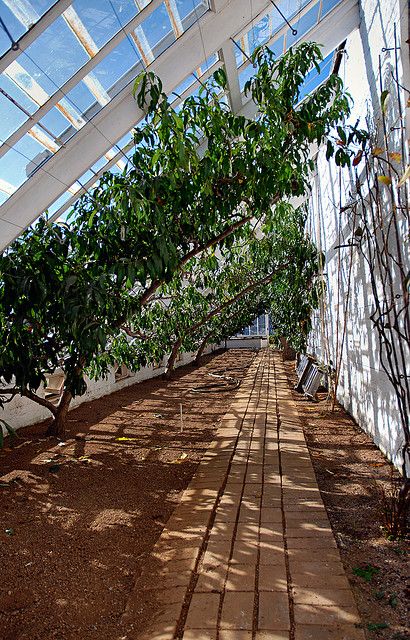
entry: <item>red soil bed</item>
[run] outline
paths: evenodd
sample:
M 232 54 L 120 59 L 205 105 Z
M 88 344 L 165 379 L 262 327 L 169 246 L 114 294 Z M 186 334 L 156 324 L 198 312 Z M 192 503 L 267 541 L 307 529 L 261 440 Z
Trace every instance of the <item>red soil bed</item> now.
M 204 394 L 187 393 L 183 401 L 183 433 L 180 432 L 180 399 L 190 388 L 209 383 L 209 372 L 222 370 L 242 380 L 254 356 L 251 350 L 240 350 L 204 357 L 200 368 L 185 367 L 177 371 L 173 380 L 167 383 L 160 379 L 153 379 L 127 388 L 104 398 L 84 404 L 69 414 L 69 424 L 65 443 L 43 437 L 44 424 L 20 430 L 14 449 L 0 451 L 0 640 L 113 640 L 127 637 L 127 630 L 120 623 L 129 596 L 152 548 L 189 482 L 221 419 L 229 406 L 236 391 L 220 391 Z M 137 627 L 143 631 L 144 619 L 150 612 L 145 602 Z

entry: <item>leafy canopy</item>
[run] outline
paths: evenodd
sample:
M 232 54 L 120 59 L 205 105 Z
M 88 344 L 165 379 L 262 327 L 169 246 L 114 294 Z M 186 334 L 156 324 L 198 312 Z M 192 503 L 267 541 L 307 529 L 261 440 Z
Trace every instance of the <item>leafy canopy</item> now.
M 135 147 L 131 165 L 120 175 L 104 174 L 97 187 L 78 200 L 66 225 L 48 223 L 44 218 L 20 237 L 0 258 L 0 380 L 9 385 L 9 393 L 33 394 L 49 373 L 61 366 L 66 376 L 65 388 L 72 397 L 85 391 L 84 373 L 97 377 L 106 374 L 114 359 L 115 343 L 121 342 L 125 359 L 124 327 L 136 325 L 158 290 L 182 272 L 186 273 L 195 258 L 203 254 L 212 259 L 212 249 L 223 252 L 226 269 L 230 263 L 229 251 L 240 239 L 248 243 L 250 222 L 256 220 L 264 224 L 265 233 L 275 236 L 279 222 L 274 206 L 308 190 L 312 162 L 309 155 L 311 142 L 321 143 L 329 132 L 350 109 L 339 78 L 333 75 L 297 107 L 301 88 L 307 72 L 322 59 L 319 47 L 313 43 L 303 43 L 277 60 L 268 48 L 254 52 L 255 74 L 246 87 L 259 112 L 255 121 L 233 113 L 219 95 L 225 88 L 226 77 L 220 69 L 198 95 L 187 99 L 177 112 L 162 90 L 161 80 L 149 72 L 138 79 L 135 89 L 136 100 L 146 111 L 145 121 L 135 132 Z M 300 263 L 294 247 L 295 265 Z M 289 265 L 290 273 L 295 273 L 296 266 Z

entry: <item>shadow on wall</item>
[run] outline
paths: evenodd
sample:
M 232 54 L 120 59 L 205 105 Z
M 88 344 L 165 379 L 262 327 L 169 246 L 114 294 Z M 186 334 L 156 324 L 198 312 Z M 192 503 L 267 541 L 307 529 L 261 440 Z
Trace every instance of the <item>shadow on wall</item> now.
M 389 189 L 378 182 L 380 203 L 375 209 L 383 212 L 384 224 L 376 219 L 369 225 L 371 242 L 365 245 L 356 231 L 366 229 L 364 221 L 374 215 L 371 208 L 349 207 L 352 203 L 368 196 L 363 163 L 357 167 L 358 177 L 354 170 L 340 170 L 326 161 L 321 151 L 310 210 L 309 228 L 313 237 L 326 256 L 325 276 L 327 285 L 326 294 L 320 309 L 314 319 L 314 329 L 310 338 L 310 349 L 321 360 L 341 369 L 337 398 L 398 468 L 403 464 L 402 449 L 404 444 L 405 410 L 401 414 L 398 393 L 407 405 L 410 401 L 408 373 L 410 358 L 409 339 L 399 340 L 393 330 L 398 328 L 397 315 L 403 336 L 407 331 L 402 292 L 403 272 L 410 271 L 410 257 L 403 239 L 409 234 L 408 209 L 402 214 L 400 208 L 392 224 L 391 205 L 388 200 Z M 399 50 L 395 48 L 395 35 L 399 39 L 401 28 L 400 17 L 406 18 L 406 2 L 385 3 L 375 0 L 363 0 L 360 4 L 361 18 L 360 30 L 349 37 L 346 48 L 348 55 L 342 64 L 341 74 L 354 100 L 352 123 L 360 117 L 360 126 L 365 127 L 367 118 L 375 136 L 371 146 L 382 148 L 390 165 L 377 165 L 379 173 L 388 173 L 391 165 L 399 177 L 407 161 L 403 156 L 403 122 L 395 77 L 397 70 L 402 81 Z M 384 107 L 387 134 L 383 135 L 381 90 L 389 91 Z M 397 353 L 388 365 L 389 348 L 379 327 L 392 342 Z M 405 104 L 407 94 L 400 92 L 401 105 Z M 389 378 L 393 371 L 397 383 L 393 386 Z M 381 261 L 374 249 L 381 246 Z M 408 52 L 408 44 L 403 44 L 402 52 Z M 357 176 L 363 185 L 358 190 Z M 377 329 L 374 320 L 380 320 Z M 387 260 L 388 269 L 383 268 Z

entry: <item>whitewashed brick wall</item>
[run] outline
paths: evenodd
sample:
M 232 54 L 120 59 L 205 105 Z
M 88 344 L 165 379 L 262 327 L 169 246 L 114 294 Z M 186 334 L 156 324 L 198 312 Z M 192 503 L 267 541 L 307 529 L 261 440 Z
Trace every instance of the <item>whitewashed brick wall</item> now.
M 370 320 L 372 305 L 367 267 L 357 252 L 353 252 L 349 300 L 347 307 L 346 330 L 337 398 L 355 419 L 373 438 L 375 442 L 399 468 L 402 463 L 400 452 L 403 440 L 394 390 L 380 364 L 378 338 Z M 339 210 L 349 201 L 351 175 L 346 170 L 341 174 L 334 164 L 327 163 L 323 148 L 318 155 L 318 169 L 310 201 L 309 232 L 326 257 L 325 274 L 327 289 L 322 312 L 316 314 L 313 331 L 310 337 L 309 348 L 322 362 L 336 364 L 336 350 L 340 350 L 348 288 L 350 248 L 336 249 L 337 244 L 346 244 L 352 236 L 351 217 Z M 342 62 L 340 73 L 354 101 L 351 123 L 359 118 L 365 128 L 364 116 L 369 113 L 376 121 L 380 116 L 380 82 L 379 55 L 384 89 L 391 83 L 391 71 L 394 67 L 394 29 L 396 24 L 400 60 L 399 71 L 402 83 L 410 88 L 408 59 L 409 47 L 401 37 L 407 30 L 408 0 L 359 0 L 361 20 L 359 29 L 352 33 L 346 44 L 347 55 Z M 408 242 L 403 248 L 410 270 L 409 247 Z
M 76 398 L 71 402 L 70 410 L 84 403 L 100 398 L 137 383 L 148 379 L 162 375 L 165 371 L 165 367 L 154 368 L 151 366 L 142 368 L 139 372 L 131 373 L 129 377 L 116 381 L 113 369 L 107 379 L 93 380 L 87 380 L 88 391 L 82 396 Z M 51 413 L 45 408 L 23 397 L 17 396 L 10 403 L 6 405 L 4 410 L 0 410 L 0 418 L 6 421 L 15 429 L 31 425 L 49 418 L 51 418 Z M 178 361 L 175 366 L 179 367 L 192 362 L 195 355 L 194 353 L 184 353 Z M 204 354 L 210 353 L 216 348 L 215 345 L 211 345 L 206 348 Z

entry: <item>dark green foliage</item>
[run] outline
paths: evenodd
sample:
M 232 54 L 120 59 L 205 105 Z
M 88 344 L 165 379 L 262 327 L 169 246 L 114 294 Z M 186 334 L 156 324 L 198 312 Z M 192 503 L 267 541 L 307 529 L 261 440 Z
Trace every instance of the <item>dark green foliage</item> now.
M 248 87 L 259 113 L 255 121 L 232 113 L 218 95 L 227 82 L 220 69 L 198 96 L 188 98 L 178 113 L 171 107 L 160 80 L 151 73 L 142 74 L 136 82 L 135 93 L 138 105 L 146 110 L 146 121 L 135 131 L 135 148 L 132 165 L 120 175 L 104 174 L 97 187 L 77 201 L 68 224 L 49 224 L 44 218 L 26 232 L 0 257 L 0 380 L 5 383 L 0 404 L 18 392 L 46 406 L 56 418 L 55 433 L 61 429 L 71 398 L 86 391 L 85 374 L 95 378 L 106 374 L 115 359 L 137 368 L 169 351 L 174 338 L 178 335 L 183 349 L 198 345 L 206 330 L 216 338 L 225 334 L 221 313 L 216 311 L 215 300 L 219 294 L 232 313 L 226 316 L 226 328 L 235 326 L 235 308 L 241 323 L 247 317 L 245 298 L 256 314 L 268 300 L 284 331 L 298 333 L 314 301 L 315 250 L 303 239 L 302 218 L 283 205 L 292 196 L 305 194 L 309 187 L 311 142 L 320 143 L 350 108 L 338 77 L 333 76 L 295 109 L 302 83 L 308 71 L 322 59 L 319 47 L 312 43 L 303 43 L 276 61 L 269 49 L 258 49 L 254 54 L 256 72 Z M 38 388 L 60 366 L 65 375 L 64 393 L 58 407 L 35 395 Z M 166 295 L 167 287 L 175 294 L 188 279 L 193 268 L 193 287 L 183 287 L 183 302 L 162 315 L 160 326 L 154 297 Z M 263 292 L 268 274 L 274 273 L 269 293 L 256 298 L 258 273 Z M 260 221 L 266 241 L 252 236 L 250 222 Z M 297 303 L 297 310 L 284 323 L 282 310 Z M 254 283 L 248 293 L 240 293 L 246 281 Z M 242 241 L 245 248 L 239 254 L 237 248 Z M 298 297 L 301 290 L 305 293 L 300 303 Z

